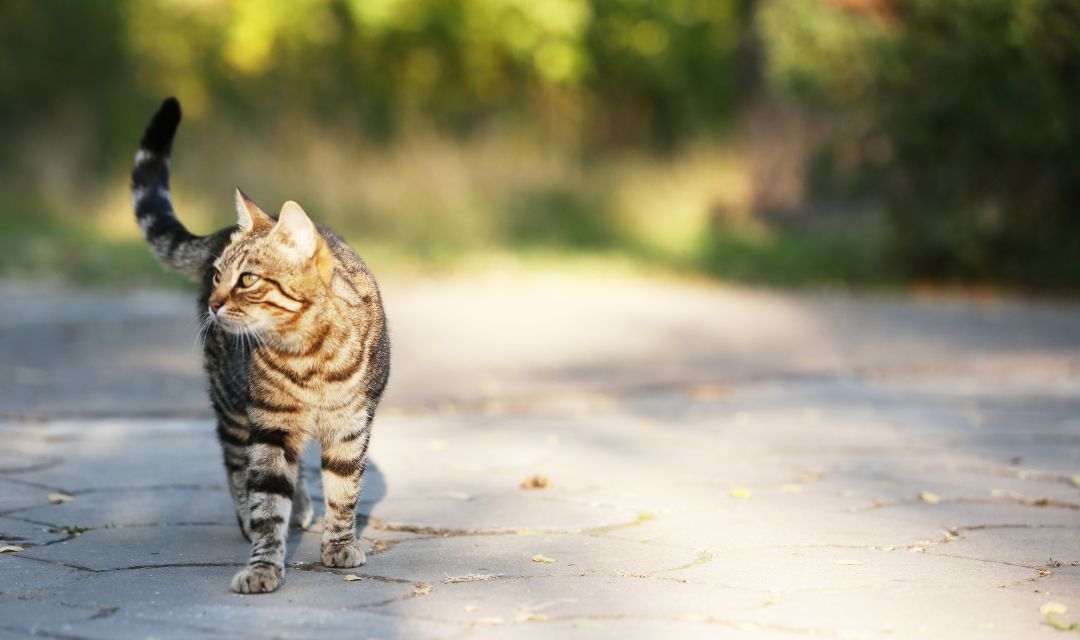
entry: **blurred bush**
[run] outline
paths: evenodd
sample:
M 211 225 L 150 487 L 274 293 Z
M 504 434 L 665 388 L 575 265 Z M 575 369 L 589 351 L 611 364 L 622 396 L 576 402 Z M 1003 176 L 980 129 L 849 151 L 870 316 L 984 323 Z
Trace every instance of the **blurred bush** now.
M 1027 285 L 1074 286 L 1080 283 L 1080 97 L 1080 4 L 1069 0 L 852 0 L 810 3 L 793 0 L 775 0 L 764 7 L 761 17 L 770 81 L 785 95 L 828 115 L 837 123 L 817 166 L 819 186 L 853 196 L 871 191 L 885 203 L 891 222 L 891 244 L 897 263 L 915 277 L 991 279 Z
M 1080 5 L 1071 0 L 121 0 L 109 2 L 6 0 L 0 11 L 0 228 L 34 238 L 34 264 L 47 268 L 50 255 L 84 255 L 56 265 L 92 265 L 101 278 L 142 264 L 107 265 L 118 247 L 138 244 L 124 192 L 130 156 L 144 122 L 163 95 L 179 95 L 188 120 L 177 146 L 177 195 L 186 219 L 199 231 L 227 222 L 230 187 L 240 183 L 268 205 L 293 197 L 351 238 L 431 259 L 466 251 L 616 253 L 644 263 L 775 282 L 876 282 L 897 277 L 994 281 L 1059 288 L 1080 285 L 1080 139 L 1080 73 Z M 0 272 L 22 272 L 8 266 L 18 252 L 0 257 Z

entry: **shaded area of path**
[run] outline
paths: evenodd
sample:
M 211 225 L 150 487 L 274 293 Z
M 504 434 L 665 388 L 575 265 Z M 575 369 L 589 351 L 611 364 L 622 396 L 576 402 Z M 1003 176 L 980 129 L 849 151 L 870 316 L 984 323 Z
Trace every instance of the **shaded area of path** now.
M 0 468 L 0 543 L 24 549 L 0 555 L 0 634 L 66 637 L 422 637 L 642 637 L 880 638 L 899 637 L 1012 638 L 1054 634 L 1037 609 L 1050 600 L 1072 607 L 1062 620 L 1080 619 L 1080 400 L 1080 306 L 936 303 L 688 287 L 654 282 L 583 282 L 544 280 L 447 282 L 386 289 L 397 349 L 391 393 L 377 423 L 371 458 L 378 465 L 362 504 L 369 563 L 354 571 L 327 570 L 318 563 L 318 527 L 294 535 L 286 586 L 270 596 L 242 597 L 228 592 L 228 579 L 245 557 L 246 546 L 236 529 L 203 399 L 188 300 L 173 293 L 102 297 L 8 290 L 0 341 L 3 362 Z M 550 480 L 545 489 L 522 489 L 521 482 L 540 473 Z M 317 488 L 316 457 L 304 467 Z

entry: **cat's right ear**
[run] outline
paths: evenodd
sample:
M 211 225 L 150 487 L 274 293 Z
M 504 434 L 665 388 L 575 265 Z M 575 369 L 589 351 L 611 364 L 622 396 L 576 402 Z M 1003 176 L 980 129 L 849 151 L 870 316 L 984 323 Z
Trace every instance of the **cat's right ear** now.
M 238 219 L 238 225 L 242 231 L 246 233 L 254 230 L 269 229 L 274 225 L 274 220 L 264 212 L 245 194 L 237 187 L 235 197 L 236 207 Z

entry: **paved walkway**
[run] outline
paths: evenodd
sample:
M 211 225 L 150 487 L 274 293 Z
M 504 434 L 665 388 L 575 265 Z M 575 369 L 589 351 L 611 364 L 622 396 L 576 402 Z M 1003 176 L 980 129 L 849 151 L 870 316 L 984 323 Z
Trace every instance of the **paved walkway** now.
M 396 345 L 391 390 L 377 421 L 361 531 L 371 550 L 365 567 L 330 571 L 318 563 L 318 528 L 291 536 L 285 587 L 267 596 L 234 596 L 227 584 L 248 550 L 235 525 L 201 386 L 190 299 L 172 293 L 95 296 L 0 286 L 0 546 L 22 548 L 0 554 L 0 637 L 117 638 L 135 637 L 618 638 L 1049 638 L 1058 633 L 1039 609 L 1052 602 L 1070 608 L 1049 618 L 1065 626 L 1080 617 L 1080 307 L 1057 304 L 911 302 L 623 281 L 616 283 L 543 278 L 385 285 Z M 317 489 L 317 456 L 310 450 L 304 471 Z

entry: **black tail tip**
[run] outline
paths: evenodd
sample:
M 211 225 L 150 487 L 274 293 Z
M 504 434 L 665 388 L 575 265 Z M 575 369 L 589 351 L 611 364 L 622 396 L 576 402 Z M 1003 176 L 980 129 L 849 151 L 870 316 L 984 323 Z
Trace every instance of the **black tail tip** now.
M 179 102 L 174 96 L 165 99 L 147 127 L 143 135 L 140 146 L 142 148 L 159 154 L 166 155 L 170 152 L 173 138 L 181 119 L 181 111 Z

